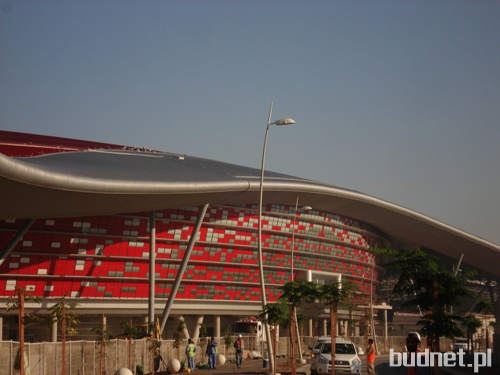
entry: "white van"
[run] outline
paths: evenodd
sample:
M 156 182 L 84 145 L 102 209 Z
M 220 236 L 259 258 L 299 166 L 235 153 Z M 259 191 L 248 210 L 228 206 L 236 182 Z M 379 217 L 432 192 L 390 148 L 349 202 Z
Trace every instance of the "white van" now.
M 309 346 L 310 354 L 310 367 L 311 375 L 317 375 L 317 366 L 320 355 L 322 345 L 325 341 L 330 340 L 331 343 L 331 341 L 329 336 L 323 336 L 316 338 L 313 345 Z
M 263 322 L 259 321 L 255 316 L 251 316 L 237 320 L 233 326 L 233 332 L 235 336 L 242 335 L 243 337 L 247 337 L 252 336 L 256 338 L 256 342 L 266 342 L 266 333 Z M 271 334 L 274 330 L 274 334 L 277 339 L 279 338 L 279 325 L 275 326 L 270 326 Z
M 358 355 L 354 343 L 351 341 L 340 337 L 336 338 L 335 351 L 335 374 L 361 374 L 362 362 Z M 328 338 L 320 343 L 319 348 L 314 350 L 317 351 L 317 361 L 314 372 L 311 364 L 311 375 L 319 374 L 319 375 L 331 373 L 332 366 L 331 345 L 331 339 Z
M 459 352 L 459 350 L 463 350 L 464 353 L 468 353 L 470 345 L 469 346 L 470 342 L 465 338 L 456 338 L 452 345 L 452 350 L 455 352 Z

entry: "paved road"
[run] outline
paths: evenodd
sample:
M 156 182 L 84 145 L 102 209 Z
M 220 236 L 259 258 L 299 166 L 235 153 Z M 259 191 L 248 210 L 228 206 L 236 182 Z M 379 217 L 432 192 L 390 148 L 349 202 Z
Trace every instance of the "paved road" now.
M 205 369 L 201 370 L 199 369 L 194 372 L 194 375 L 214 375 L 225 374 L 248 375 L 255 375 L 266 374 L 266 369 L 263 368 L 263 360 L 252 360 L 250 361 L 245 361 L 241 369 L 237 369 L 234 364 L 227 364 L 220 366 L 215 370 L 211 370 Z M 376 359 L 376 375 L 407 375 L 407 372 L 405 368 L 389 368 L 389 355 L 379 355 Z M 310 374 L 309 368 L 309 364 L 305 365 L 297 365 L 298 372 Z M 363 363 L 362 374 L 366 374 L 366 366 L 365 357 L 362 356 Z M 279 360 L 281 362 L 286 364 L 286 360 Z
M 268 369 L 263 368 L 263 360 L 250 360 L 244 362 L 242 368 L 238 369 L 234 364 L 227 364 L 220 366 L 215 370 L 199 369 L 194 372 L 194 375 L 227 375 L 231 374 L 238 375 L 264 375 L 268 373 Z M 378 355 L 376 358 L 376 375 L 408 375 L 407 367 L 389 367 L 389 355 Z M 473 371 L 465 372 L 454 369 L 448 369 L 442 368 L 442 375 L 461 375 L 472 374 Z M 480 370 L 479 374 L 484 375 L 498 375 L 498 369 L 484 368 Z M 310 375 L 309 364 L 305 365 L 298 365 L 297 369 L 299 373 Z M 360 356 L 363 362 L 362 375 L 367 374 L 366 369 L 366 363 L 365 356 Z M 286 363 L 286 360 L 278 360 L 282 363 Z
M 389 355 L 379 355 L 376 359 L 376 367 L 375 365 L 377 375 L 407 375 L 409 371 L 405 368 L 397 367 L 389 367 Z M 364 363 L 363 368 L 363 374 L 367 374 L 366 370 L 366 366 Z

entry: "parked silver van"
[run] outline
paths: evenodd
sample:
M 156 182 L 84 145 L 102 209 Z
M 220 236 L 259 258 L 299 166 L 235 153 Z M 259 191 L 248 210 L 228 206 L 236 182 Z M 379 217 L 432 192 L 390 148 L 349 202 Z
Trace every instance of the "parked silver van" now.
M 335 374 L 361 374 L 362 362 L 358 355 L 354 344 L 352 341 L 338 337 L 335 344 Z M 329 337 L 317 343 L 318 349 L 313 349 L 313 353 L 315 354 L 315 360 L 314 371 L 313 368 L 313 362 L 311 359 L 311 375 L 326 375 L 331 373 L 332 368 L 331 341 L 330 337 Z

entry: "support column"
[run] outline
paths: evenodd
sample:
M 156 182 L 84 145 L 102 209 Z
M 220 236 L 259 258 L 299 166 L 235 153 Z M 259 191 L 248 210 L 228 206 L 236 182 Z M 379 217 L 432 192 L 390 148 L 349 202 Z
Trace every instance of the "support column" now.
M 182 277 L 189 261 L 190 255 L 198 237 L 198 233 L 200 229 L 206 212 L 208 208 L 209 204 L 207 202 L 201 209 L 194 227 L 193 228 L 181 265 L 179 269 L 166 305 L 163 312 L 161 320 L 160 328 L 161 334 L 165 327 L 172 306 L 174 301 L 182 279 Z
M 149 248 L 150 246 L 149 263 L 149 288 L 148 311 L 148 324 L 154 324 L 155 290 L 155 268 L 156 246 L 156 212 L 151 210 L 149 219 L 150 241 Z
M 220 339 L 221 335 L 221 327 L 220 325 L 221 319 L 220 315 L 214 315 L 214 323 L 213 321 L 214 327 L 214 337 Z
M 327 319 L 323 319 L 322 334 L 322 336 L 328 336 L 328 321 Z
M 0 316 L 0 341 L 4 340 L 3 339 L 3 318 L 4 317 Z
M 184 334 L 184 338 L 186 339 L 190 338 L 190 335 L 187 327 L 186 322 L 183 316 L 179 316 L 179 321 L 183 322 L 184 324 L 183 332 Z
M 309 330 L 308 335 L 309 337 L 313 337 L 314 336 L 313 325 L 313 319 L 309 319 L 308 322 L 308 332 Z
M 18 231 L 6 247 L 0 254 L 0 266 L 2 265 L 5 260 L 11 253 L 19 242 L 30 228 L 35 221 L 35 219 L 28 219 Z
M 57 327 L 58 329 L 57 320 L 55 319 L 53 319 L 51 329 L 51 342 L 57 342 Z
M 203 324 L 204 317 L 205 316 L 202 315 L 198 316 L 195 329 L 194 328 L 194 333 L 192 337 L 194 341 L 195 340 L 198 340 L 199 337 L 200 325 Z

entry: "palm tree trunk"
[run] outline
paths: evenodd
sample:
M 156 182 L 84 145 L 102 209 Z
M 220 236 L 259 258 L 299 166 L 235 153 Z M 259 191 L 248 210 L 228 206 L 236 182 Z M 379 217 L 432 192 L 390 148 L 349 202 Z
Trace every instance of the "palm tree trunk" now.
M 291 349 L 291 369 L 292 375 L 296 375 L 296 349 L 295 351 L 296 345 L 295 346 L 296 338 L 296 321 L 295 316 L 296 318 L 296 313 L 295 306 L 292 305 L 291 318 L 291 332 L 290 336 L 291 342 L 290 341 Z
M 104 347 L 104 340 L 102 336 L 101 338 L 100 348 L 99 365 L 99 374 L 102 375 L 103 375 L 103 367 Z M 101 336 L 104 331 L 104 314 L 101 314 Z
M 273 328 L 271 330 L 273 350 L 273 363 L 275 364 L 273 367 L 273 375 L 276 375 L 276 367 L 277 349 L 277 339 L 276 330 L 277 330 L 276 326 L 273 326 Z
M 433 287 L 434 311 L 432 312 L 436 313 L 439 311 L 440 307 L 438 301 L 439 294 L 438 289 L 438 280 L 434 278 L 433 283 Z M 430 349 L 432 351 L 436 352 L 440 352 L 440 339 L 438 334 L 432 333 L 429 335 L 433 336 L 434 340 L 433 345 Z M 441 375 L 441 367 L 440 367 L 438 362 L 436 362 L 434 366 L 434 375 Z
M 331 375 L 335 375 L 335 358 L 336 340 L 337 318 L 337 301 L 333 300 L 332 301 L 330 307 L 330 321 L 331 327 L 330 325 L 331 347 L 331 360 L 332 364 L 331 371 Z
M 132 337 L 129 333 L 128 336 L 128 353 L 129 365 L 129 369 L 132 369 Z M 129 327 L 132 328 L 132 319 L 130 319 L 129 322 Z
M 18 291 L 19 305 L 19 324 L 18 328 L 19 334 L 19 342 L 20 348 L 19 346 L 20 362 L 20 375 L 25 375 L 24 350 L 24 294 L 23 290 L 19 289 Z
M 66 375 L 66 322 L 66 308 L 64 302 L 62 305 L 61 317 L 62 333 L 62 375 Z

